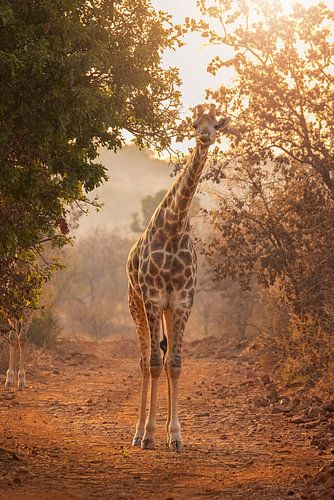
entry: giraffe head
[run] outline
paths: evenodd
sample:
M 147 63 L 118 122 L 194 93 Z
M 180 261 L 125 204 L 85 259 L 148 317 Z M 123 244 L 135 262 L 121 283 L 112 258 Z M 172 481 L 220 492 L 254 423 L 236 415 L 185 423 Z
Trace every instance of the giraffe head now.
M 231 120 L 229 117 L 222 118 L 217 120 L 216 116 L 216 112 L 215 105 L 211 103 L 210 108 L 208 113 L 204 113 L 204 109 L 202 105 L 197 106 L 196 111 L 195 119 L 193 123 L 196 133 L 196 141 L 200 143 L 206 145 L 214 144 L 217 132 L 222 131 L 227 128 Z

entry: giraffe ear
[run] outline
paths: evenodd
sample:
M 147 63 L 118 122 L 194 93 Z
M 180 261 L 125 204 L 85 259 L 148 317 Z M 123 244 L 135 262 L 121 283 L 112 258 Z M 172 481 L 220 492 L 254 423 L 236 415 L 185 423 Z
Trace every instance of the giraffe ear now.
M 196 118 L 200 118 L 204 113 L 204 109 L 202 105 L 198 105 L 196 108 Z
M 197 105 L 194 111 L 194 119 L 193 124 L 192 124 L 195 129 L 197 128 L 199 120 L 203 115 L 204 113 L 204 109 L 202 105 Z
M 221 118 L 215 126 L 215 129 L 222 131 L 226 129 L 230 123 L 231 122 L 231 118 L 229 117 L 224 117 L 226 118 Z
M 210 106 L 209 113 L 208 113 L 211 118 L 216 119 L 216 109 L 214 104 L 210 104 Z

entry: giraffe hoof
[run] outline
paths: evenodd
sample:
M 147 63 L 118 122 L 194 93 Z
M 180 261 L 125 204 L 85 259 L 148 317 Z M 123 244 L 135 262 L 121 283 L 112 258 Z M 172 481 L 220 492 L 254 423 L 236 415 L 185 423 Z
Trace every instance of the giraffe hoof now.
M 18 374 L 18 389 L 22 389 L 27 387 L 26 382 L 25 376 L 25 372 L 23 371 L 19 371 Z
M 182 441 L 176 440 L 172 441 L 169 444 L 170 449 L 175 452 L 181 452 L 183 447 L 183 445 Z
M 150 450 L 155 448 L 155 443 L 154 439 L 152 439 L 146 438 L 148 439 L 143 439 L 141 443 L 141 448 L 146 450 Z
M 12 387 L 14 386 L 14 382 L 9 380 L 5 382 L 5 387 Z
M 143 438 L 138 437 L 134 437 L 132 442 L 132 446 L 135 447 L 141 447 L 142 439 Z

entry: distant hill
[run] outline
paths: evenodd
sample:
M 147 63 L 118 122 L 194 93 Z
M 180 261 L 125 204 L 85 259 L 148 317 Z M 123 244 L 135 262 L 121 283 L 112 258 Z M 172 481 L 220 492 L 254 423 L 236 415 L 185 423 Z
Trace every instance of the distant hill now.
M 102 227 L 110 229 L 118 228 L 128 232 L 131 221 L 131 214 L 139 210 L 142 197 L 148 194 L 152 195 L 162 189 L 167 188 L 173 183 L 174 179 L 170 177 L 170 169 L 168 162 L 153 158 L 152 153 L 146 150 L 139 151 L 135 146 L 130 145 L 116 153 L 103 149 L 98 160 L 108 168 L 109 180 L 95 192 L 104 206 L 100 212 L 96 212 L 91 208 L 89 215 L 81 217 L 77 235 L 82 235 L 98 227 Z

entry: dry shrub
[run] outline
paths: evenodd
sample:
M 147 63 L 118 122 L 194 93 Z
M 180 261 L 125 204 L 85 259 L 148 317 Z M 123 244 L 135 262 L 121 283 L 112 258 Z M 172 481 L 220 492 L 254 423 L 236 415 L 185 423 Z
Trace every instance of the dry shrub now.
M 62 330 L 59 319 L 57 315 L 51 307 L 47 307 L 40 316 L 35 316 L 32 320 L 28 332 L 28 337 L 31 343 L 35 345 L 40 347 L 53 348 L 56 346 L 57 340 Z
M 331 334 L 320 326 L 311 315 L 307 314 L 299 317 L 291 312 L 287 328 L 281 329 L 278 321 L 276 330 L 272 335 L 265 334 L 260 337 L 258 344 L 262 345 L 264 352 L 268 351 L 272 353 L 278 366 L 281 379 L 284 384 L 288 386 L 312 386 L 325 376 L 328 372 L 333 361 L 334 344 L 334 340 Z

